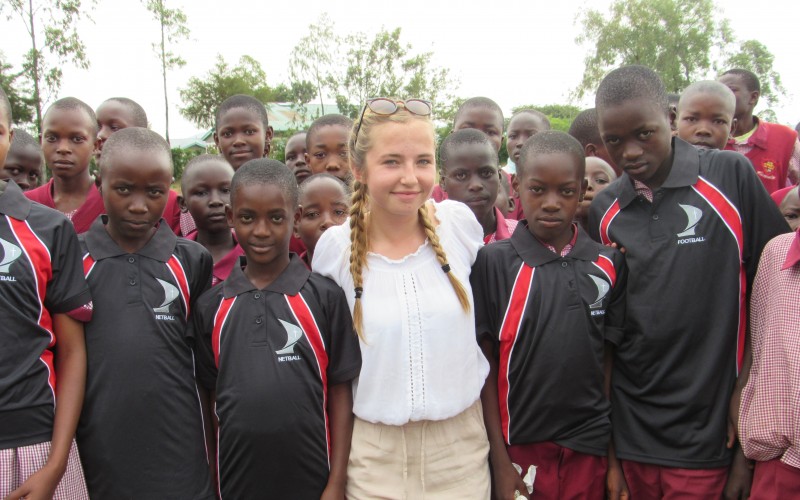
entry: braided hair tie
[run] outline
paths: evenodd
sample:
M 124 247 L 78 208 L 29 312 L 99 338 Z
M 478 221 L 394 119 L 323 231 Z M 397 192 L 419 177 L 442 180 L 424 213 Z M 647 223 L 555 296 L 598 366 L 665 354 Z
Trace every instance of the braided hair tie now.
M 450 265 L 446 263 L 447 264 L 442 265 L 441 267 L 444 273 L 446 274 L 450 272 L 451 270 Z
M 357 300 L 361 298 L 363 292 L 363 288 L 361 287 L 355 287 L 355 299 L 357 299 Z

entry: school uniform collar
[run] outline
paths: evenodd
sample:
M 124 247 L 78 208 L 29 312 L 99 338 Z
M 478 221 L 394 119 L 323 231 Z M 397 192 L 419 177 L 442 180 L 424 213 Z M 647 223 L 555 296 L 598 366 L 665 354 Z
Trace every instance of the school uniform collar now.
M 0 181 L 6 183 L 5 190 L 0 196 L 0 213 L 7 215 L 18 220 L 25 220 L 29 215 L 32 203 L 23 193 L 21 189 L 12 179 L 8 181 Z
M 583 229 L 578 224 L 575 244 L 569 254 L 563 257 L 547 249 L 529 230 L 526 220 L 520 221 L 510 239 L 512 245 L 517 253 L 527 265 L 534 267 L 541 266 L 547 263 L 563 259 L 573 259 L 593 262 L 598 258 L 599 252 L 597 247 Z
M 271 292 L 293 296 L 297 295 L 310 276 L 311 272 L 297 255 L 292 252 L 289 264 L 277 278 L 265 288 L 264 291 Z M 238 263 L 233 268 L 228 278 L 224 281 L 223 288 L 223 296 L 226 298 L 231 298 L 241 294 L 257 290 L 254 284 L 245 276 L 243 268 L 246 264 L 246 256 L 241 256 Z
M 798 228 L 793 239 L 789 248 L 784 262 L 780 270 L 785 270 L 790 268 L 800 263 L 800 228 Z
M 659 189 L 673 189 L 692 186 L 697 182 L 699 177 L 700 155 L 699 150 L 687 142 L 677 137 L 673 137 L 672 142 L 673 159 L 669 175 Z M 636 199 L 637 195 L 633 181 L 626 172 L 618 182 L 619 190 L 618 197 L 621 209 L 623 209 Z
M 88 251 L 95 260 L 115 257 L 128 254 L 110 236 L 105 227 L 108 219 L 106 215 L 100 215 L 93 223 L 85 235 L 85 241 Z M 171 258 L 177 242 L 177 237 L 163 218 L 159 222 L 156 232 L 145 246 L 138 250 L 135 254 L 165 263 Z

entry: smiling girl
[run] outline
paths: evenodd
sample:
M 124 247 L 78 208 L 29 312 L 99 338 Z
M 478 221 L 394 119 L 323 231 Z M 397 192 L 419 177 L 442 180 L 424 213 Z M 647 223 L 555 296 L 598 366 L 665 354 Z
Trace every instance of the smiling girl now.
M 360 377 L 354 383 L 354 430 L 347 477 L 347 498 L 439 498 L 489 498 L 488 444 L 479 398 L 489 367 L 476 342 L 472 296 L 468 275 L 482 241 L 482 229 L 467 206 L 453 201 L 428 202 L 435 182 L 435 143 L 430 104 L 419 100 L 398 101 L 382 98 L 369 100 L 349 139 L 350 164 L 355 180 L 349 223 L 328 229 L 319 240 L 312 262 L 313 270 L 333 279 L 345 290 L 360 340 L 363 363 Z

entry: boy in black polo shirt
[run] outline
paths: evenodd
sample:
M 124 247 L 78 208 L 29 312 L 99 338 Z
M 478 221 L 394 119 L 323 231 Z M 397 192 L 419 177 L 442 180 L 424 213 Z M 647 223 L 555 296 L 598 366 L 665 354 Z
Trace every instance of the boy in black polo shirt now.
M 177 238 L 161 216 L 167 202 L 172 175 L 170 148 L 160 136 L 144 128 L 127 128 L 113 134 L 105 143 L 100 163 L 102 195 L 107 215 L 100 216 L 80 239 L 84 249 L 84 270 L 94 297 L 94 316 L 86 329 L 88 364 L 86 397 L 77 436 L 92 499 L 139 498 L 213 499 L 202 412 L 194 376 L 194 353 L 187 332 L 189 314 L 197 298 L 210 285 L 212 262 L 210 254 L 197 243 Z
M 591 236 L 605 244 L 615 243 L 625 248 L 630 271 L 625 338 L 615 351 L 611 393 L 615 447 L 631 497 L 719 498 L 724 489 L 732 454 L 725 443 L 734 444 L 727 427 L 729 404 L 745 356 L 747 296 L 763 246 L 773 237 L 789 229 L 744 156 L 717 150 L 699 150 L 671 135 L 667 95 L 659 78 L 651 69 L 630 65 L 611 72 L 599 86 L 596 98 L 600 133 L 610 155 L 625 174 L 597 196 L 590 207 L 589 222 Z M 738 499 L 737 484 L 741 479 L 743 456 L 739 451 L 727 493 Z M 608 478 L 621 479 L 621 472 L 612 460 Z M 623 492 L 625 484 L 617 481 L 612 489 Z
M 586 188 L 584 152 L 579 142 L 564 132 L 546 131 L 529 138 L 521 149 L 515 182 L 526 221 L 520 221 L 511 238 L 481 248 L 470 277 L 475 296 L 477 333 L 492 368 L 481 396 L 490 444 L 495 491 L 499 498 L 511 498 L 515 491 L 526 492 L 511 462 L 525 469 L 536 465 L 535 499 L 581 498 L 602 499 L 605 493 L 606 456 L 610 438 L 610 404 L 604 392 L 604 352 L 607 345 L 621 342 L 625 310 L 626 269 L 621 252 L 595 243 L 573 220 Z
M 231 184 L 231 205 L 225 209 L 246 256 L 227 278 L 200 297 L 194 316 L 194 335 L 201 349 L 199 379 L 212 393 L 217 424 L 219 491 L 222 498 L 261 498 L 324 499 L 343 498 L 353 422 L 351 380 L 359 374 L 361 363 L 360 350 L 345 297 L 337 284 L 308 270 L 298 256 L 289 254 L 289 241 L 298 213 L 298 189 L 293 173 L 277 160 L 251 160 L 238 169 Z

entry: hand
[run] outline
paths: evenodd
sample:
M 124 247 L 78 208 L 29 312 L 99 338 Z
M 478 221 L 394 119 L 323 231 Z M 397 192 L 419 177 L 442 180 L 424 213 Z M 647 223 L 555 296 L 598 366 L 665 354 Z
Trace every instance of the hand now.
M 630 499 L 630 494 L 621 465 L 617 461 L 612 465 L 611 461 L 609 461 L 606 480 L 607 490 L 607 498 L 610 500 L 626 500 Z
M 329 483 L 324 490 L 319 500 L 345 500 L 345 489 L 343 485 L 334 485 Z
M 529 498 L 529 494 L 521 476 L 511 464 L 507 463 L 506 465 L 500 466 L 494 468 L 494 498 L 497 500 L 514 500 L 516 490 L 525 498 Z
M 731 465 L 728 478 L 724 489 L 723 496 L 726 499 L 733 500 L 746 499 L 749 497 L 753 476 L 753 463 L 745 457 L 743 450 L 739 447 L 735 452 L 732 464 Z
M 60 472 L 51 466 L 46 465 L 29 477 L 20 487 L 9 494 L 4 500 L 17 500 L 21 499 L 30 500 L 51 500 L 58 485 L 63 475 L 63 471 Z
M 726 444 L 727 448 L 732 449 L 736 443 L 738 436 L 739 407 L 741 400 L 741 392 L 737 390 L 734 390 L 729 405 L 729 410 L 727 428 L 727 437 Z
M 612 248 L 617 249 L 621 252 L 620 253 L 624 254 L 626 253 L 626 249 L 622 246 L 617 244 L 616 242 L 613 242 L 605 246 L 608 246 Z

